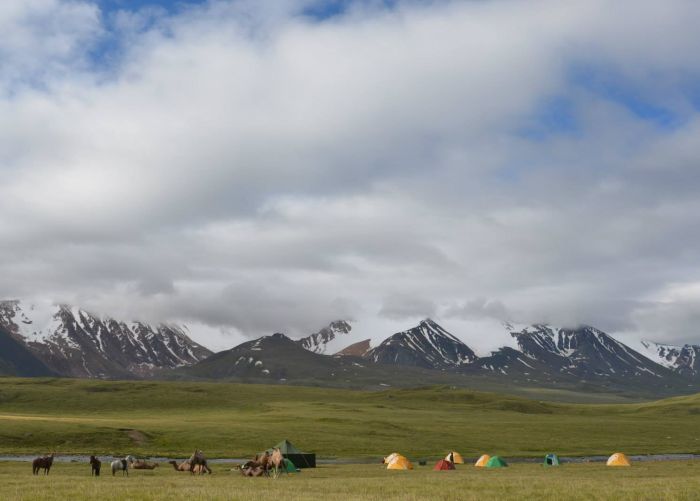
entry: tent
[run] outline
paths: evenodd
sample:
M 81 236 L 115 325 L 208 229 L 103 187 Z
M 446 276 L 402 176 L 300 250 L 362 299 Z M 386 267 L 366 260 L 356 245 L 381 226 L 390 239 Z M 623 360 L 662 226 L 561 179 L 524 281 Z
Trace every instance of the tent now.
M 552 454 L 550 453 L 545 456 L 543 464 L 545 466 L 559 466 L 560 464 L 559 458 L 556 454 Z
M 284 458 L 288 459 L 298 468 L 316 468 L 316 455 L 313 453 L 306 453 L 299 450 L 286 439 L 266 451 L 271 454 L 274 448 L 279 448 Z
M 387 469 L 392 470 L 409 470 L 414 468 L 412 464 L 405 456 L 398 455 L 388 464 Z
M 433 469 L 433 470 L 437 471 L 446 470 L 455 470 L 455 467 L 453 463 L 447 460 L 441 459 L 435 465 Z
M 609 466 L 631 466 L 631 463 L 627 456 L 623 453 L 613 453 L 608 459 L 606 465 Z
M 294 464 L 290 459 L 285 458 L 284 461 L 284 470 L 288 473 L 297 473 L 300 471 Z
M 399 453 L 395 452 L 383 458 L 383 464 L 388 464 L 392 462 L 395 458 L 401 456 Z
M 501 457 L 497 456 L 492 456 L 488 461 L 486 465 L 487 468 L 495 468 L 506 467 L 508 466 L 506 462 Z
M 490 457 L 488 454 L 484 454 L 477 460 L 474 466 L 477 467 L 486 467 L 487 464 L 490 459 Z
M 454 451 L 451 451 L 444 459 L 447 461 L 449 461 L 455 464 L 464 464 L 464 461 L 462 457 L 458 452 Z

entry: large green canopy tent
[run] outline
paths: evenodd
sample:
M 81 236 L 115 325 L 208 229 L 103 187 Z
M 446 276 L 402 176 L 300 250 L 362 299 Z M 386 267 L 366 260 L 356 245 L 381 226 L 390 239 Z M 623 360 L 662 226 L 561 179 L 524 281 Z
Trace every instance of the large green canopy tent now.
M 305 453 L 296 448 L 292 443 L 286 439 L 266 451 L 271 454 L 274 448 L 279 448 L 284 458 L 288 459 L 298 468 L 316 468 L 316 457 L 315 453 Z

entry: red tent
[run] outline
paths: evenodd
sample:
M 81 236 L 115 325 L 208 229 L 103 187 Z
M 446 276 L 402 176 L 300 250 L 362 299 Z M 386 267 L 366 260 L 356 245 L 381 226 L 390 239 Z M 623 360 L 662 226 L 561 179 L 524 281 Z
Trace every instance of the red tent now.
M 435 464 L 433 470 L 437 471 L 444 470 L 455 470 L 455 467 L 453 463 L 442 459 Z

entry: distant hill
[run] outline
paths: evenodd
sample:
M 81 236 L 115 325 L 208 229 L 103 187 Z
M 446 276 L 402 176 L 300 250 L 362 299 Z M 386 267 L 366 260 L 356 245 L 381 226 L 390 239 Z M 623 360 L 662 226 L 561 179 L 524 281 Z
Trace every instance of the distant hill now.
M 55 374 L 23 344 L 15 339 L 11 334 L 4 329 L 0 327 L 0 375 L 5 376 L 22 376 L 26 377 L 41 376 L 53 376 Z

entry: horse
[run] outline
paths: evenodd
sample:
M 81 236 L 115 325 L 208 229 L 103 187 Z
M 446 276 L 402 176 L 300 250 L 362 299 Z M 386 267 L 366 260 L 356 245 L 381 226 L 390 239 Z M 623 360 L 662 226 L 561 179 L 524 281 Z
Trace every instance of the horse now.
M 112 474 L 114 477 L 117 471 L 122 471 L 122 475 L 128 476 L 128 463 L 126 459 L 119 459 L 111 462 L 111 468 Z
M 100 476 L 101 462 L 96 456 L 92 455 L 90 456 L 90 460 L 89 462 L 91 466 L 91 476 Z
M 211 469 L 207 466 L 207 461 L 201 450 L 195 450 L 193 454 L 190 457 L 188 461 L 190 466 L 190 471 L 193 475 L 195 472 L 195 468 L 197 465 L 201 465 L 207 473 L 211 474 L 212 473 Z
M 53 462 L 54 457 L 54 453 L 49 454 L 51 455 L 39 457 L 34 459 L 32 463 L 33 475 L 38 475 L 40 469 L 43 469 L 45 475 L 48 475 Z
M 275 448 L 272 453 L 269 459 L 269 462 L 273 470 L 274 478 L 278 478 L 282 471 L 283 471 L 288 475 L 284 462 L 284 458 L 279 448 Z

